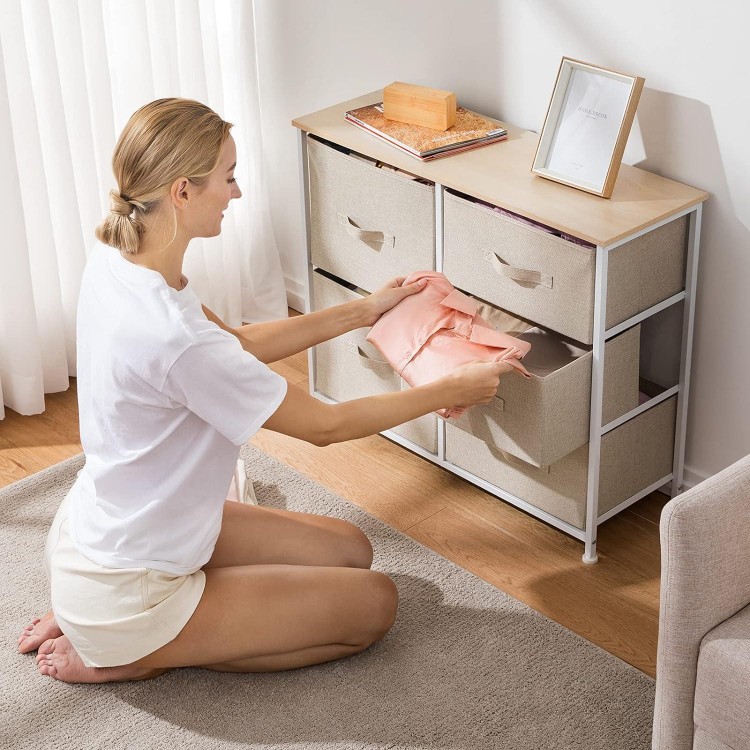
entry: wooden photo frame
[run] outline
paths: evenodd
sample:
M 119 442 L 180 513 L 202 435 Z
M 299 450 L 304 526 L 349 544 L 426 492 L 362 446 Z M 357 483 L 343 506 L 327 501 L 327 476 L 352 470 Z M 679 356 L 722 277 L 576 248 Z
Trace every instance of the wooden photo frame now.
M 611 196 L 645 79 L 596 66 L 563 56 L 538 144 L 531 171 L 540 176 L 607 198 Z

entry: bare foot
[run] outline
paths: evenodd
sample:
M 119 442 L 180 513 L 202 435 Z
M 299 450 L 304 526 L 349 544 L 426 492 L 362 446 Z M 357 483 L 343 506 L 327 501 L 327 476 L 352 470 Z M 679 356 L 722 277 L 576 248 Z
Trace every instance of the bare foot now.
M 39 652 L 36 659 L 40 673 L 61 681 L 69 683 L 100 683 L 105 682 L 149 679 L 165 673 L 169 669 L 148 669 L 131 665 L 101 668 L 95 667 L 86 667 L 67 637 L 63 635 L 57 638 L 46 641 L 39 647 Z
M 25 628 L 18 640 L 19 647 L 18 649 L 20 653 L 27 653 L 37 649 L 44 641 L 62 636 L 63 634 L 56 621 L 53 612 L 49 611 L 43 618 L 35 618 L 31 624 Z

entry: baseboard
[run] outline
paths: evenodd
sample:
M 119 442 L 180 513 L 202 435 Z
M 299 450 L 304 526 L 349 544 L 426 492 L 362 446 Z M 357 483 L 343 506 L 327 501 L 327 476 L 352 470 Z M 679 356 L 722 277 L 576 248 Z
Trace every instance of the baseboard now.
M 709 477 L 688 466 L 685 465 L 683 475 L 683 491 L 691 489 Z M 664 486 L 659 488 L 658 491 L 671 496 L 671 481 Z
M 295 280 L 285 276 L 285 282 L 287 301 L 287 306 L 297 311 L 303 313 L 305 310 L 305 292 L 304 285 Z

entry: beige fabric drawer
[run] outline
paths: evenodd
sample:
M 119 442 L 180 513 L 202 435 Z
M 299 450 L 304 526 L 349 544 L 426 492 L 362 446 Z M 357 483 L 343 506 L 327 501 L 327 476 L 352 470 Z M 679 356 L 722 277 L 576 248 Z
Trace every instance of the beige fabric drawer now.
M 592 335 L 595 251 L 575 244 L 505 217 L 485 206 L 464 199 L 446 191 L 444 198 L 444 272 L 453 284 L 502 308 L 584 343 L 591 343 Z M 540 283 L 518 280 L 500 274 L 499 268 L 515 275 L 513 268 L 541 274 Z
M 444 203 L 444 272 L 453 284 L 505 309 L 586 344 L 593 342 L 594 289 L 596 249 L 581 246 L 501 215 L 489 208 L 446 191 Z M 687 217 L 683 217 L 610 251 L 609 258 L 606 327 L 611 327 L 683 289 L 687 232 Z
M 457 427 L 535 466 L 546 466 L 552 464 L 589 441 L 589 434 L 592 351 L 573 347 L 573 353 L 581 355 L 568 364 L 543 376 L 534 373 L 531 363 L 535 348 L 534 343 L 528 357 L 531 379 L 526 379 L 513 372 L 502 377 L 496 398 L 491 403 L 472 406 L 460 417 L 450 421 Z M 605 343 L 603 405 L 603 425 L 638 406 L 640 326 L 636 325 Z
M 584 529 L 588 466 L 588 443 L 547 468 L 536 468 L 485 442 L 480 438 L 457 428 L 448 421 L 446 425 L 446 460 L 566 522 L 580 529 Z M 601 515 L 672 472 L 676 400 L 674 396 L 602 436 L 598 514 Z
M 433 185 L 426 185 L 388 170 L 381 169 L 337 150 L 307 135 L 309 169 L 311 249 L 311 263 L 372 292 L 394 277 L 407 275 L 416 270 L 435 270 L 435 190 Z
M 606 328 L 612 327 L 684 289 L 689 221 L 689 217 L 685 216 L 672 221 L 656 230 L 628 242 L 609 252 L 607 298 Z
M 428 414 L 397 426 L 391 430 L 398 435 L 420 446 L 435 456 L 437 453 L 437 437 L 438 417 L 434 414 Z M 400 386 L 401 390 L 407 390 L 411 387 L 404 380 L 399 377 Z
M 364 339 L 369 329 L 364 328 L 348 332 L 315 347 L 316 376 L 314 385 L 317 391 L 339 402 L 395 391 L 407 386 L 382 357 L 376 348 Z M 313 272 L 313 309 L 317 310 L 362 298 L 360 294 L 341 285 L 317 272 Z M 437 417 L 433 414 L 428 414 L 393 428 L 393 432 L 411 441 L 433 454 L 437 453 Z

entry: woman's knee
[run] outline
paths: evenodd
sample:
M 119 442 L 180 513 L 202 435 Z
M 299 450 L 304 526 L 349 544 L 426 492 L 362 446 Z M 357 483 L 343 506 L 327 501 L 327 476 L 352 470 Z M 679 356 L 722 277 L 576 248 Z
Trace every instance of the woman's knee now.
M 361 529 L 352 523 L 340 519 L 341 521 L 342 534 L 346 539 L 346 548 L 341 550 L 343 559 L 341 563 L 342 567 L 370 568 L 373 560 L 373 548 L 368 538 Z
M 368 635 L 373 643 L 383 638 L 395 623 L 398 607 L 398 590 L 392 579 L 385 574 L 377 571 L 371 571 L 372 575 L 369 583 L 368 598 L 370 605 L 370 615 L 368 619 Z

